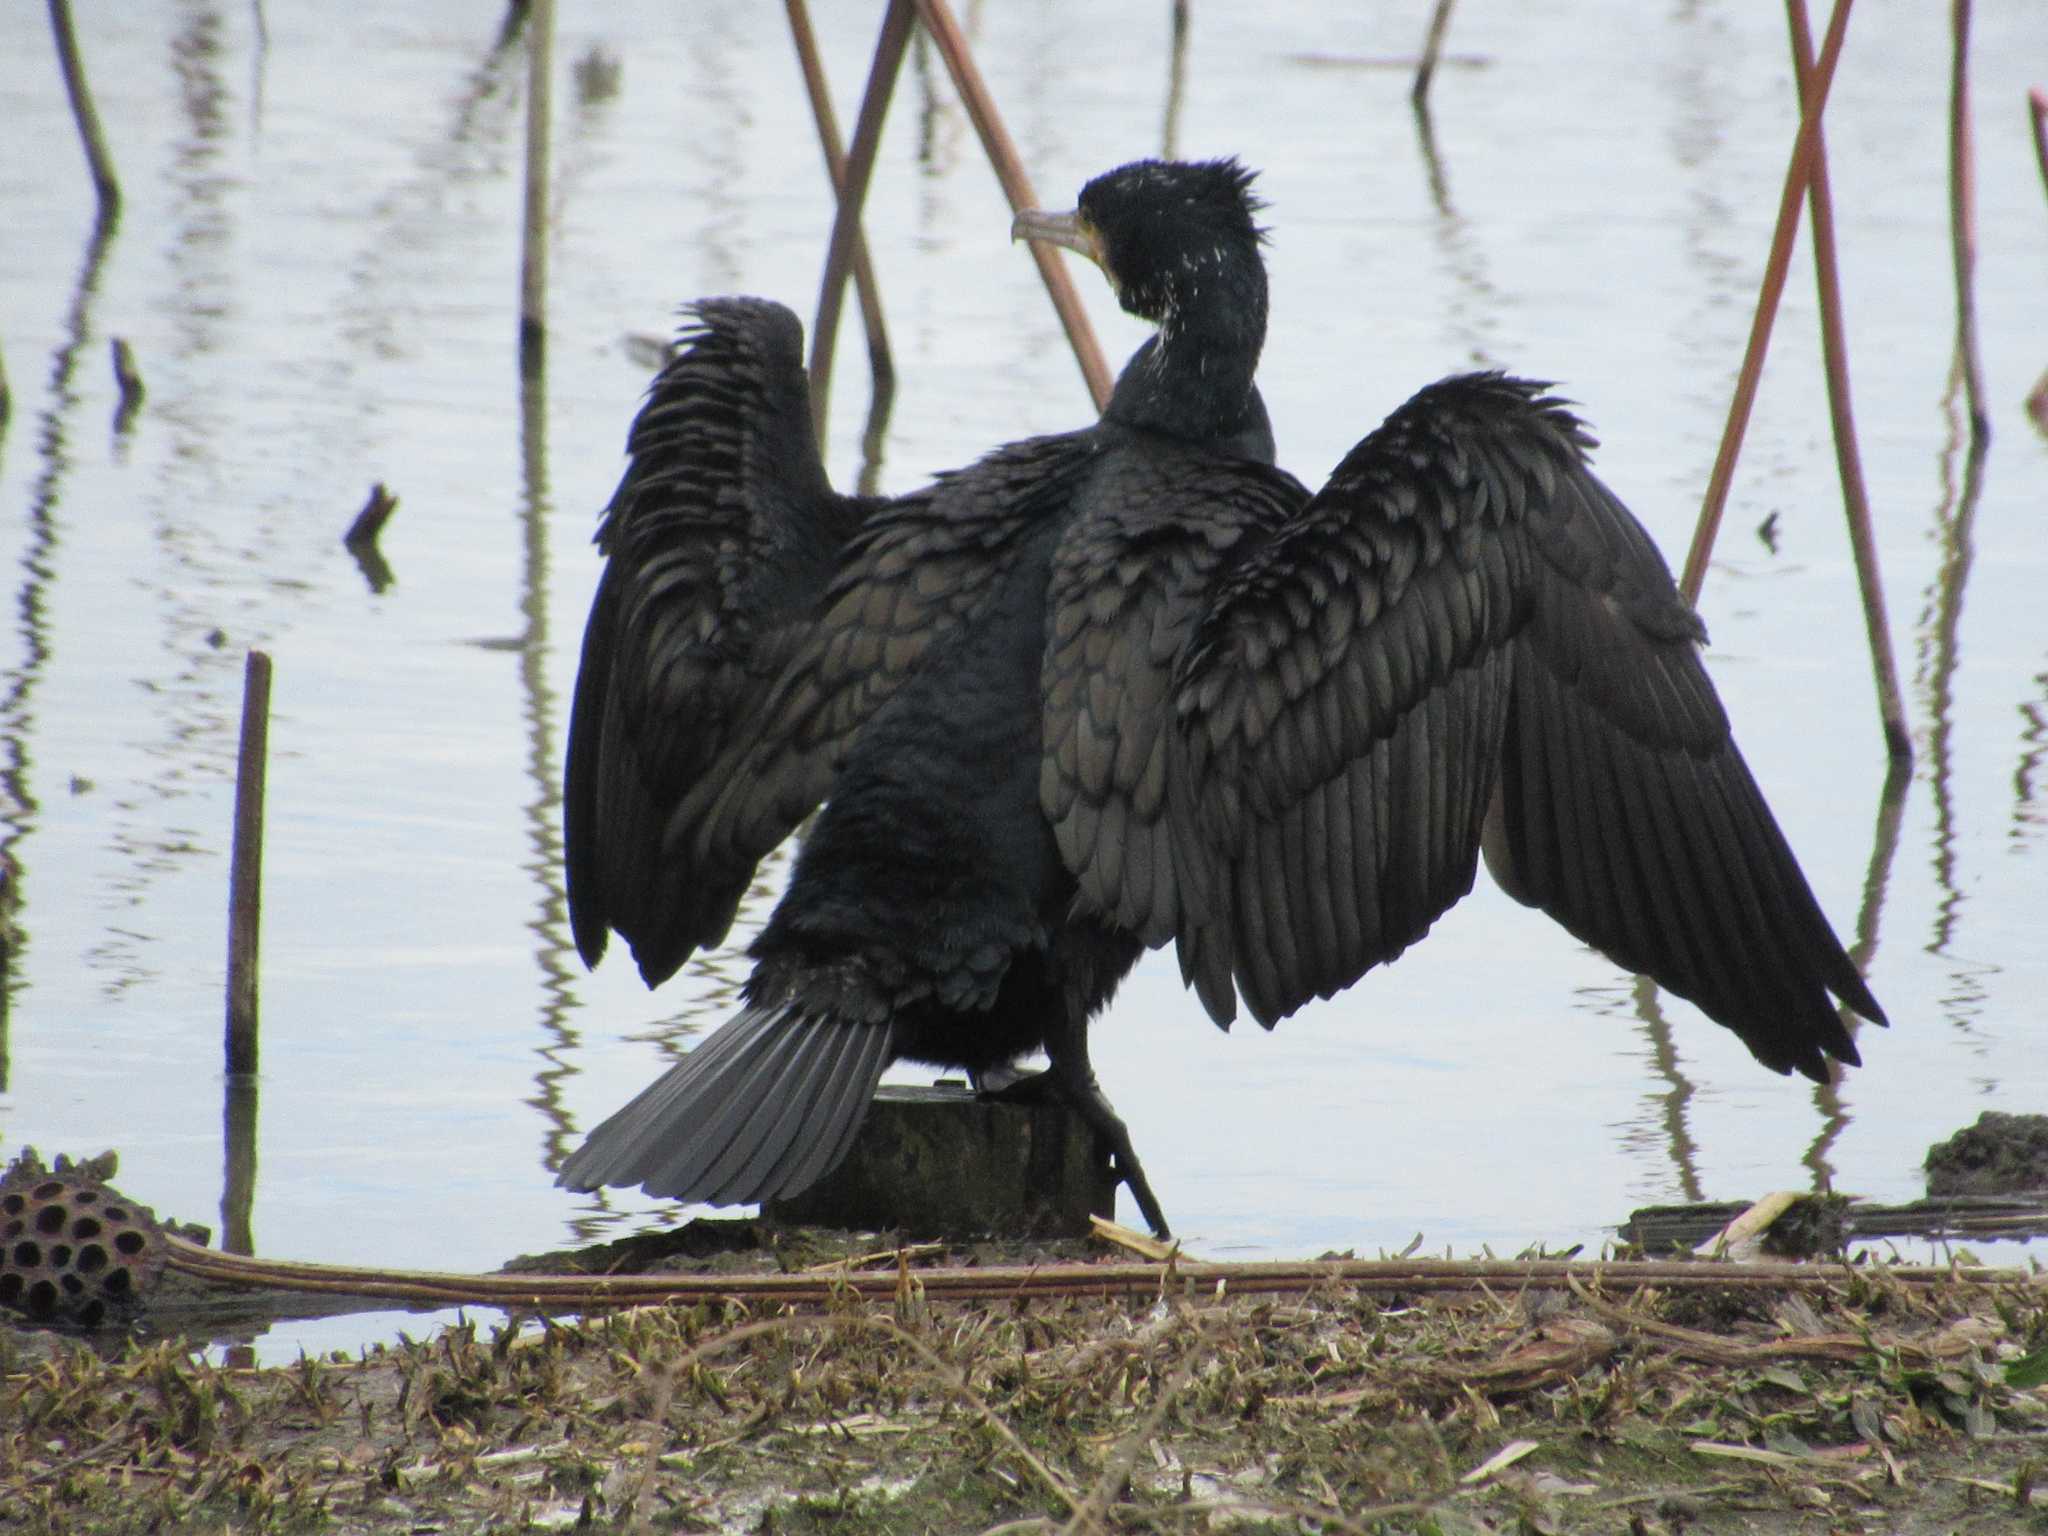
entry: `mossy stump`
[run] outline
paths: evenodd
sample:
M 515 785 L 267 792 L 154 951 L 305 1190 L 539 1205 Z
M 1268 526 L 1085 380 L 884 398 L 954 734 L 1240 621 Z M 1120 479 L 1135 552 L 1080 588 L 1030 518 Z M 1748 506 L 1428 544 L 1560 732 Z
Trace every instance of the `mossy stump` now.
M 932 1087 L 882 1086 L 846 1159 L 828 1177 L 797 1195 L 765 1204 L 763 1216 L 778 1223 L 897 1232 L 912 1240 L 984 1236 L 1045 1238 L 1087 1236 L 1092 1214 L 1113 1215 L 1116 1184 L 1108 1152 L 1091 1129 L 1062 1103 L 1019 1104 L 983 1099 L 964 1086 L 941 1084 Z

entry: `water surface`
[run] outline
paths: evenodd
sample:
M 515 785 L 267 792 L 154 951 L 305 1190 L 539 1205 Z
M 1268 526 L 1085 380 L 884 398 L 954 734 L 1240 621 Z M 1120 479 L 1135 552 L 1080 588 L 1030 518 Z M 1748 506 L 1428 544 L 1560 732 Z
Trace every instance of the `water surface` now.
M 830 210 L 787 36 L 761 6 L 614 4 L 561 18 L 549 364 L 540 389 L 521 391 L 515 352 L 524 72 L 472 6 L 384 4 L 251 8 L 188 3 L 95 12 L 82 39 L 128 199 L 118 226 L 94 241 L 92 200 L 54 66 L 39 37 L 0 56 L 0 341 L 15 408 L 0 445 L 0 565 L 14 594 L 0 658 L 0 840 L 16 869 L 19 940 L 6 976 L 0 1142 L 124 1156 L 121 1186 L 162 1213 L 219 1224 L 226 859 L 243 653 L 274 655 L 255 1249 L 293 1258 L 468 1269 L 674 1217 L 636 1195 L 571 1196 L 551 1186 L 564 1151 L 727 1008 L 742 970 L 723 952 L 651 995 L 619 960 L 587 975 L 571 951 L 560 897 L 558 780 L 577 640 L 598 567 L 587 542 L 647 375 L 643 346 L 690 296 L 744 290 L 812 308 Z M 2042 183 L 2025 136 L 2024 73 L 2048 53 L 2048 13 L 2023 5 L 1977 18 L 1978 300 L 1994 438 L 1972 473 L 1950 388 L 1955 313 L 1946 201 L 1946 15 L 1925 5 L 1858 13 L 1828 121 L 1856 406 L 1918 762 L 1894 821 L 1839 508 L 1806 253 L 1801 250 L 1702 608 L 1737 733 L 1833 921 L 1856 942 L 1896 1027 L 1863 1035 L 1867 1066 L 1830 1091 L 1759 1070 L 1736 1040 L 1484 885 L 1408 957 L 1268 1034 L 1211 1029 L 1163 956 L 1144 964 L 1094 1034 L 1097 1065 L 1191 1249 L 1243 1258 L 1433 1243 L 1459 1251 L 1599 1239 L 1636 1204 L 1816 1186 L 1908 1199 L 1926 1146 L 1988 1108 L 2047 1110 L 2048 632 L 2040 519 L 2048 449 L 2021 404 L 2048 362 Z M 1602 436 L 1600 467 L 1677 561 L 1689 536 L 1747 330 L 1794 119 L 1785 42 L 1765 9 L 1703 3 L 1461 11 L 1425 147 L 1389 57 L 1411 52 L 1425 19 L 1284 0 L 1249 11 L 1200 5 L 1172 106 L 1166 7 L 964 7 L 985 72 L 1046 202 L 1065 204 L 1087 175 L 1141 153 L 1237 154 L 1265 170 L 1275 302 L 1263 382 L 1287 465 L 1311 482 L 1418 384 L 1475 363 L 1557 379 Z M 956 98 L 921 49 L 888 122 L 869 225 L 901 378 L 878 475 L 894 491 L 1010 439 L 1085 422 L 1087 397 Z M 870 7 L 824 6 L 816 16 L 846 122 L 872 41 Z M 374 481 L 402 502 L 382 541 L 395 583 L 374 592 L 338 541 Z M 857 478 L 867 390 L 849 324 L 830 426 L 834 477 Z M 388 1319 L 281 1327 L 267 1354 L 378 1337 Z M 1119 358 L 1143 337 L 1090 272 L 1076 272 L 1106 347 Z M 119 430 L 108 345 L 132 343 L 149 392 Z

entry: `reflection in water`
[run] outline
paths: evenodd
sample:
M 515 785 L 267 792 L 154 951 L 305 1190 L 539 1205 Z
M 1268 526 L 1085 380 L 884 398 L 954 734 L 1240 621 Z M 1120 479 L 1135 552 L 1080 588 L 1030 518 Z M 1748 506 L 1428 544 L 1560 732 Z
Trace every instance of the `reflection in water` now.
M 1696 1090 L 1683 1071 L 1668 1023 L 1658 1002 L 1659 988 L 1650 977 L 1637 975 L 1633 987 L 1634 1008 L 1651 1048 L 1651 1061 L 1657 1073 L 1669 1086 L 1665 1093 L 1649 1096 L 1662 1126 L 1667 1151 L 1685 1201 L 1697 1203 L 1705 1199 L 1697 1165 L 1697 1149 L 1687 1124 L 1686 1109 Z
M 2036 801 L 2038 776 L 2044 752 L 2048 747 L 2048 671 L 2032 679 L 2043 698 L 2019 704 L 2018 711 L 2024 723 L 2020 733 L 2021 753 L 2013 775 L 2014 799 L 2010 837 L 2016 845 L 2022 845 L 2040 830 L 2045 819 L 2043 809 Z
M 1882 910 L 1902 826 L 1906 795 L 1911 780 L 1910 759 L 1891 758 L 1886 782 L 1879 798 L 1870 860 L 1867 870 L 1854 938 L 1848 953 L 1859 971 L 1867 976 L 1877 953 Z M 1813 1174 L 1817 1193 L 1832 1190 L 1834 1170 L 1829 1154 L 1851 1119 L 1840 1094 L 1840 1068 L 1829 1082 L 1813 1088 L 1814 1105 L 1823 1117 L 1824 1125 L 1803 1160 Z M 1845 1007 L 1838 1012 L 1853 1039 L 1865 1022 Z
M 15 986 L 15 959 L 30 943 L 23 888 L 28 865 L 20 853 L 35 826 L 40 809 L 32 784 L 33 693 L 52 656 L 44 596 L 56 573 L 55 557 L 61 542 L 56 512 L 68 458 L 66 421 L 81 399 L 73 384 L 77 362 L 90 331 L 90 310 L 119 216 L 102 214 L 94 223 L 62 326 L 63 341 L 53 356 L 49 380 L 49 403 L 41 417 L 35 445 L 42 465 L 29 491 L 22 581 L 15 602 L 22 661 L 6 675 L 0 691 L 0 861 L 7 883 L 6 945 L 0 951 L 0 1093 L 7 1090 L 9 1074 L 9 1007 Z
M 536 1049 L 545 1064 L 536 1074 L 534 1095 L 525 1101 L 541 1111 L 548 1122 L 542 1165 L 552 1171 L 567 1154 L 575 1130 L 561 1102 L 560 1083 L 575 1072 L 567 1057 L 579 1040 L 567 1017 L 573 1006 L 573 948 L 568 935 L 559 832 L 560 776 L 554 748 L 556 701 L 547 681 L 548 484 L 546 465 L 546 372 L 544 363 L 520 379 L 522 571 L 519 602 L 523 625 L 518 644 L 523 716 L 527 731 L 527 769 L 534 793 L 521 812 L 531 853 L 524 867 L 534 880 L 537 905 L 526 927 L 536 936 L 535 957 L 542 976 L 540 1022 L 547 1041 Z
M 110 858 L 94 877 L 109 910 L 141 913 L 169 879 L 212 854 L 213 828 L 180 823 L 169 810 L 233 774 L 232 689 L 241 672 L 223 652 L 214 597 L 224 571 L 255 552 L 228 549 L 213 511 L 227 478 L 223 446 L 236 440 L 228 402 L 215 392 L 183 389 L 154 409 L 151 428 L 167 448 L 165 473 L 140 498 L 161 563 L 136 579 L 161 630 L 153 659 L 129 662 L 141 705 L 121 714 L 124 741 L 144 770 L 109 787 L 110 804 L 102 819 Z M 173 293 L 162 351 L 181 362 L 230 352 L 244 294 L 232 274 L 239 182 L 221 166 L 230 131 L 230 95 L 219 72 L 225 29 L 216 10 L 192 7 L 167 39 L 167 62 L 182 116 L 168 140 L 161 248 Z M 84 955 L 109 999 L 153 983 L 163 974 L 163 932 L 107 923 Z M 269 637 L 260 631 L 245 637 L 260 645 Z
M 1738 109 L 1747 92 L 1727 74 L 1739 65 L 1740 50 L 1729 46 L 1729 22 L 1718 7 L 1682 4 L 1673 17 L 1678 24 L 1663 96 L 1672 110 L 1665 141 L 1685 197 L 1678 214 L 1681 248 L 1697 279 L 1688 285 L 1684 314 L 1675 316 L 1673 328 L 1686 356 L 1706 358 L 1740 357 L 1754 295 L 1746 291 L 1754 259 L 1736 246 L 1743 221 L 1720 185 L 1732 178 L 1737 199 L 1749 194 L 1727 146 L 1742 141 Z M 1713 421 L 1724 417 L 1731 370 L 1691 367 L 1668 383 Z M 1712 462 L 1713 444 L 1707 444 L 1704 462 Z
M 1943 547 L 1943 557 L 1927 593 L 1918 624 L 1915 682 L 1926 701 L 1929 721 L 1927 767 L 1934 812 L 1933 876 L 1940 893 L 1927 952 L 1950 959 L 1951 990 L 1942 1000 L 1951 1024 L 1967 1036 L 1977 1034 L 1971 1022 L 1983 1009 L 1988 995 L 1981 978 L 1996 966 L 1957 961 L 1952 948 L 1966 900 L 1957 871 L 1957 830 L 1954 794 L 1954 714 L 1956 674 L 1959 668 L 1959 631 L 1968 579 L 1974 559 L 1973 524 L 1983 481 L 1986 440 L 1968 431 L 1961 403 L 1961 366 L 1959 358 L 1942 403 L 1951 431 L 1940 460 L 1942 499 L 1935 509 L 1935 532 Z M 1955 473 L 1958 454 L 1962 460 L 1960 484 Z
M 253 42 L 250 52 L 250 129 L 252 138 L 260 137 L 264 103 L 270 40 L 263 0 L 252 0 Z
M 567 221 L 571 206 L 582 197 L 592 175 L 601 168 L 603 149 L 612 137 L 613 111 L 618 98 L 621 64 L 599 44 L 593 44 L 571 67 L 573 109 L 565 125 L 558 125 L 552 166 L 553 190 L 546 223 L 551 235 Z
M 691 181 L 686 185 L 695 218 L 701 292 L 745 291 L 744 235 L 745 214 L 757 189 L 750 183 L 744 133 L 754 117 L 754 103 L 738 88 L 743 76 L 729 66 L 731 57 L 744 46 L 733 30 L 741 11 L 718 7 L 695 13 L 687 33 L 691 71 L 688 93 L 703 109 L 692 116 Z
M 1418 98 L 1412 103 L 1419 145 L 1437 218 L 1432 228 L 1444 271 L 1451 280 L 1450 314 L 1453 331 L 1471 367 L 1498 367 L 1492 336 L 1501 307 L 1500 297 L 1487 274 L 1484 256 L 1478 249 L 1467 221 L 1458 214 L 1449 194 L 1447 178 L 1434 137 L 1432 119 L 1426 99 Z
M 445 247 L 451 235 L 447 213 L 451 188 L 469 180 L 486 180 L 503 161 L 517 103 L 515 93 L 506 89 L 506 76 L 518 59 L 502 38 L 472 72 L 455 101 L 453 117 L 446 131 L 417 153 L 423 175 L 395 187 L 376 201 L 367 214 L 369 232 L 348 272 L 355 299 L 343 323 L 344 336 L 366 357 L 392 357 L 405 355 L 408 306 L 385 301 L 378 290 L 402 285 L 403 280 L 387 276 L 388 265 Z M 377 410 L 377 398 L 371 391 L 352 394 L 359 416 Z M 508 17 L 508 34 L 516 37 L 516 24 Z

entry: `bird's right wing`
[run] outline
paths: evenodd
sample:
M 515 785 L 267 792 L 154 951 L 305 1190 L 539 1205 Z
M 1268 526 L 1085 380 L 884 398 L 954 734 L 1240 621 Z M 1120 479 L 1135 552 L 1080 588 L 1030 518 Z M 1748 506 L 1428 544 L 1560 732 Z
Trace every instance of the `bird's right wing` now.
M 569 731 L 564 814 L 567 890 L 573 934 L 586 963 L 596 963 L 613 928 L 627 939 L 650 986 L 668 977 L 696 948 L 720 941 L 766 847 L 726 848 L 719 857 L 690 858 L 693 839 L 675 836 L 675 819 L 700 785 L 724 780 L 733 758 L 750 746 L 753 713 L 811 615 L 865 506 L 831 492 L 814 443 L 797 318 L 779 303 L 741 298 L 701 301 L 681 337 L 683 349 L 659 374 L 630 432 L 628 467 L 597 536 L 607 558 L 587 625 Z

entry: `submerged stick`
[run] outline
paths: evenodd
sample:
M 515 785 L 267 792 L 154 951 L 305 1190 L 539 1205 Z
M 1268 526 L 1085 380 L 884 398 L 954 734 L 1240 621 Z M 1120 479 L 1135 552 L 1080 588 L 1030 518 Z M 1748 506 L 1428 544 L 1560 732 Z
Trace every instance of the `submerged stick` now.
M 544 360 L 546 320 L 546 287 L 552 57 L 554 34 L 554 0 L 535 0 L 528 35 L 528 90 L 521 275 L 520 365 L 522 376 L 533 376 Z
M 1823 114 L 1846 30 L 1852 0 L 1836 0 L 1784 181 L 1773 238 L 1741 370 L 1680 585 L 1687 602 L 1696 602 L 1721 519 L 1785 282 L 1800 208 L 1812 172 Z
M 230 895 L 226 1037 L 226 1070 L 230 1075 L 253 1074 L 258 1068 L 258 949 L 263 821 L 267 750 L 267 733 L 272 664 L 267 654 L 253 649 L 247 654 L 235 800 Z
M 67 0 L 48 0 L 53 36 L 73 114 L 84 145 L 103 220 L 118 215 L 121 201 L 120 189 L 85 76 Z
M 382 481 L 373 485 L 368 499 L 344 535 L 344 545 L 352 550 L 364 547 L 374 548 L 382 528 L 398 504 L 398 500 L 390 494 Z
M 1863 605 L 1881 721 L 1889 755 L 1896 762 L 1911 761 L 1912 747 L 1892 648 L 1870 510 L 1852 410 L 1845 324 L 1843 320 L 1824 127 L 1816 128 L 1814 162 L 1808 197 L 1830 413 L 1849 538 Z M 1786 0 L 1794 63 L 1802 114 L 1810 110 L 1813 82 L 1812 42 L 1804 0 Z

